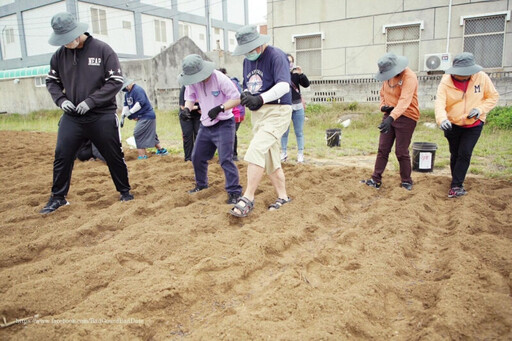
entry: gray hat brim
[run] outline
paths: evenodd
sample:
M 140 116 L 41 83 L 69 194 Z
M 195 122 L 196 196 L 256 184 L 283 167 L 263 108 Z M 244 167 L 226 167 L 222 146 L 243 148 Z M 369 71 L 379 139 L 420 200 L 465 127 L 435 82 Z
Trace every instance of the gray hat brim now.
M 68 32 L 64 34 L 56 34 L 53 31 L 48 41 L 49 44 L 55 46 L 60 46 L 65 45 L 71 42 L 82 34 L 87 31 L 88 27 L 88 24 L 86 23 L 77 22 L 77 27 L 71 31 Z
M 464 67 L 451 67 L 446 70 L 445 71 L 446 74 L 450 74 L 462 76 L 470 76 L 477 73 L 483 69 L 480 65 L 476 64 L 473 65 Z
M 186 75 L 182 73 L 179 75 L 178 80 L 180 86 L 184 86 L 193 84 L 198 83 L 204 80 L 210 76 L 213 72 L 215 69 L 215 64 L 212 62 L 207 61 L 203 61 L 203 66 L 202 70 L 192 75 Z
M 258 38 L 248 43 L 241 45 L 236 46 L 235 51 L 231 54 L 234 56 L 244 55 L 250 52 L 258 47 L 263 45 L 269 42 L 270 40 L 270 36 L 266 35 L 260 35 Z
M 408 60 L 406 57 L 402 56 L 397 56 L 397 61 L 395 66 L 391 69 L 385 72 L 375 74 L 374 78 L 379 81 L 386 81 L 394 77 L 405 69 L 408 65 Z
M 133 81 L 135 80 L 131 79 L 127 78 L 129 79 L 124 79 L 124 80 L 121 90 L 125 89 L 127 86 L 135 82 Z

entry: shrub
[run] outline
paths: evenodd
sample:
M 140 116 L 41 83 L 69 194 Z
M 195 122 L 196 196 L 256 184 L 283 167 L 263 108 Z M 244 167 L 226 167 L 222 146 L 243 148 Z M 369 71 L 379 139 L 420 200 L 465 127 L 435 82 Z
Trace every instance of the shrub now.
M 487 124 L 491 127 L 502 129 L 512 129 L 512 107 L 496 107 L 487 114 L 486 124 Z

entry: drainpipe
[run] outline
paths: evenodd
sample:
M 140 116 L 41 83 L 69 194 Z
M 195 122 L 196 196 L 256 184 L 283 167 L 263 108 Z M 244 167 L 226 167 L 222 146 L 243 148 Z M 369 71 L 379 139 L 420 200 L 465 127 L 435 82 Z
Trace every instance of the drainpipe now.
M 448 21 L 447 34 L 446 53 L 449 53 L 450 38 L 451 24 L 451 14 L 452 4 L 452 0 L 449 0 L 448 11 Z

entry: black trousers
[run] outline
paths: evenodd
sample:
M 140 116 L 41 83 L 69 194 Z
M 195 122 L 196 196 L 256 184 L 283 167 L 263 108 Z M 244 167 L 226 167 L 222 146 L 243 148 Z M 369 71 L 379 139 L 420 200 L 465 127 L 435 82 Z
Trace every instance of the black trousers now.
M 200 115 L 192 115 L 192 119 L 188 120 L 184 120 L 180 118 L 180 123 L 182 131 L 183 144 L 184 154 L 185 161 L 191 161 L 192 157 L 192 153 L 195 141 L 196 140 L 200 125 Z
M 241 123 L 242 122 L 238 122 L 239 123 L 236 123 L 235 137 L 234 142 L 234 149 L 233 156 L 238 156 L 237 149 L 237 134 L 236 134 L 238 130 Z
M 90 140 L 94 144 L 105 159 L 117 191 L 122 192 L 129 191 L 130 187 L 128 179 L 128 172 L 122 148 L 118 126 L 118 117 L 113 113 L 100 115 L 97 120 L 90 122 L 80 122 L 64 114 L 59 123 L 57 142 L 54 161 L 52 195 L 57 198 L 63 198 L 67 195 L 69 190 L 72 171 L 75 159 L 80 148 L 86 140 Z
M 450 166 L 452 178 L 451 187 L 462 187 L 469 167 L 473 150 L 481 134 L 483 127 L 483 123 L 479 125 L 471 128 L 463 128 L 452 124 L 452 130 L 443 132 L 449 144 L 450 156 Z

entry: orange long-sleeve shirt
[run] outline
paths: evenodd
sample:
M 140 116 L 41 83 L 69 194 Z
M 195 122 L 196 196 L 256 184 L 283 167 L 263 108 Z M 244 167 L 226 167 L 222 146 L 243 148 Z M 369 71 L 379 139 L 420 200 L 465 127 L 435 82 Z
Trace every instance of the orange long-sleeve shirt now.
M 443 76 L 437 90 L 435 105 L 435 110 L 436 122 L 440 125 L 446 118 L 453 124 L 460 126 L 470 125 L 476 122 L 476 118 L 467 119 L 467 117 L 472 108 L 478 108 L 481 113 L 479 119 L 485 123 L 487 113 L 498 103 L 499 95 L 489 77 L 485 72 L 481 71 L 471 76 L 466 93 L 455 86 L 449 74 Z
M 420 116 L 417 91 L 418 91 L 418 82 L 416 74 L 411 69 L 407 67 L 400 76 L 391 79 L 383 82 L 380 92 L 380 105 L 381 107 L 385 105 L 394 107 L 394 108 L 390 115 L 395 120 L 402 115 L 404 115 L 418 122 Z

